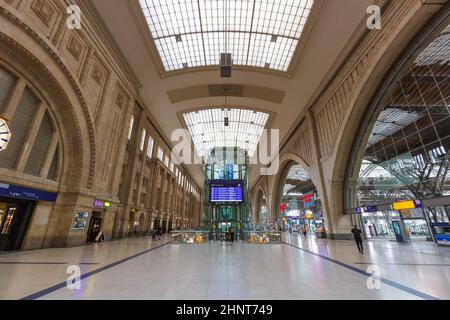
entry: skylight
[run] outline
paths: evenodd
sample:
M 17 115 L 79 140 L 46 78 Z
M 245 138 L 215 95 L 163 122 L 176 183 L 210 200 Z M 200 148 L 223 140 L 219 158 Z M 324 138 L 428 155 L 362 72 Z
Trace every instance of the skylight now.
M 243 0 L 140 0 L 140 4 L 166 71 L 171 71 L 187 68 L 215 65 L 219 65 L 220 53 L 231 52 L 234 65 L 260 67 L 286 72 L 288 68 L 312 7 L 314 0 Z
M 211 109 L 206 109 L 183 114 L 183 118 L 192 137 L 193 143 L 199 156 L 204 157 L 207 150 L 216 147 L 238 147 L 248 151 L 250 157 L 252 157 L 269 118 L 269 114 L 251 110 L 231 108 L 215 108 Z
M 416 112 L 409 112 L 401 109 L 393 108 L 387 108 L 383 110 L 377 120 L 367 145 L 367 148 L 373 145 L 389 136 L 406 127 L 410 124 L 418 120 L 421 116 Z

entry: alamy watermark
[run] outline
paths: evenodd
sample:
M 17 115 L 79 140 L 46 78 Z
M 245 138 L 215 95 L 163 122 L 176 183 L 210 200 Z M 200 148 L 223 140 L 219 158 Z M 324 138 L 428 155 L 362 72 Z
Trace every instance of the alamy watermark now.
M 369 275 L 366 282 L 367 288 L 370 290 L 377 290 L 381 289 L 381 271 L 379 266 L 375 265 L 370 265 L 367 269 L 367 271 L 366 271 Z
M 380 6 L 376 5 L 369 5 L 367 9 L 367 14 L 369 14 L 369 16 L 367 20 L 367 27 L 371 30 L 377 29 L 381 29 L 382 27 L 382 14 Z
M 77 265 L 71 265 L 67 268 L 66 273 L 70 275 L 67 279 L 66 284 L 67 289 L 72 290 L 81 290 L 81 268 Z
M 66 25 L 68 29 L 73 30 L 80 30 L 81 28 L 81 10 L 79 6 L 75 5 L 72 5 L 68 6 L 66 11 L 69 16 L 68 17 L 66 21 Z

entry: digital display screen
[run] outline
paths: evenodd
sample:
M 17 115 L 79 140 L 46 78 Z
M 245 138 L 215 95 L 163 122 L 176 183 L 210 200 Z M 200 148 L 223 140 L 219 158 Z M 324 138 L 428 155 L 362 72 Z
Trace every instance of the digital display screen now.
M 219 202 L 243 202 L 243 189 L 244 185 L 242 180 L 214 180 L 210 182 L 210 202 L 218 203 Z

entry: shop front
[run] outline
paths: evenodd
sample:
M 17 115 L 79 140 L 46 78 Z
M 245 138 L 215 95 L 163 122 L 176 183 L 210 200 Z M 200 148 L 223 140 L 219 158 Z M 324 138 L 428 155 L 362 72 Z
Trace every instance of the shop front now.
M 422 207 L 422 202 L 418 200 L 411 200 L 409 201 L 401 201 L 386 205 L 363 207 L 354 210 L 360 214 L 362 224 L 367 238 L 396 239 L 399 241 L 414 241 L 418 240 L 429 241 L 433 241 L 434 233 L 432 228 L 434 223 L 448 223 L 448 218 L 446 214 L 437 216 L 431 213 L 440 211 L 435 207 Z
M 22 245 L 29 228 L 35 208 L 39 201 L 55 202 L 57 197 L 56 193 L 49 192 L 15 185 L 0 183 L 0 251 L 13 251 L 22 249 Z
M 431 238 L 429 228 L 425 219 L 423 218 L 403 218 L 402 220 L 401 214 L 395 211 L 377 211 L 379 212 L 367 213 L 363 213 L 362 218 L 366 236 L 369 238 L 376 238 L 395 239 L 396 237 L 393 222 L 396 221 L 401 221 L 404 225 L 407 237 L 410 240 L 430 240 Z

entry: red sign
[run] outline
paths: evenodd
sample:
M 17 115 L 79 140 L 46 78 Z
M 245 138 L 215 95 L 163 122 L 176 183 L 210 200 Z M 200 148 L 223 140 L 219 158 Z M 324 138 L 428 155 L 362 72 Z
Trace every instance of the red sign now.
M 301 200 L 303 200 L 303 202 L 308 203 L 312 202 L 312 198 L 314 197 L 314 193 L 309 193 L 311 194 L 307 194 L 300 197 Z
M 285 212 L 286 211 L 286 207 L 285 203 L 280 203 L 279 207 L 281 212 Z
M 302 200 L 307 201 L 305 200 L 309 200 L 309 202 L 314 195 L 314 193 L 309 193 L 311 194 L 307 194 L 302 196 Z

